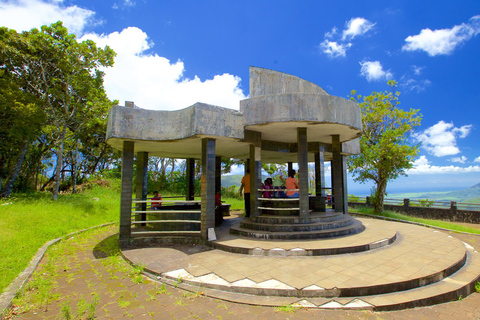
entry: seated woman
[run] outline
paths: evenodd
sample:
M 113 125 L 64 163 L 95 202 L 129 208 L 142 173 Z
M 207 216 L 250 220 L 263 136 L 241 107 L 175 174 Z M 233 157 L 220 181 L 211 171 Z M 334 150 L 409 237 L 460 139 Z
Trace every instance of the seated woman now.
M 154 202 L 152 200 L 151 206 L 152 209 L 155 210 L 160 210 L 162 206 L 162 202 Z M 158 191 L 154 191 L 153 193 L 153 197 L 150 199 L 153 200 L 162 200 L 161 196 Z
M 294 189 L 299 189 L 299 186 L 297 181 L 294 177 L 296 172 L 293 169 L 289 171 L 288 177 L 286 180 L 286 190 L 287 188 L 286 194 L 287 198 L 297 198 L 300 196 L 299 195 L 298 191 L 291 190 Z

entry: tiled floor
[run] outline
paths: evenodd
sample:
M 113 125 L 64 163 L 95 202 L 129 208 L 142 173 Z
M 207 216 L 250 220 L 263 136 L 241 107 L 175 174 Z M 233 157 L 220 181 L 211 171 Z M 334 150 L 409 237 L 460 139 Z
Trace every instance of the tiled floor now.
M 233 246 L 243 246 L 249 248 L 262 248 L 266 249 L 279 248 L 287 249 L 298 248 L 308 249 L 329 248 L 372 243 L 389 237 L 397 232 L 397 240 L 389 246 L 358 253 L 323 256 L 257 256 L 231 253 L 219 250 L 208 250 L 191 253 L 185 252 L 180 248 L 146 248 L 122 251 L 126 258 L 134 263 L 143 265 L 149 270 L 159 275 L 177 274 L 172 272 L 181 270 L 184 279 L 191 277 L 192 279 L 212 274 L 231 285 L 237 281 L 257 284 L 267 281 L 275 280 L 285 286 L 301 289 L 314 285 L 326 289 L 376 286 L 426 277 L 436 273 L 441 273 L 446 269 L 462 260 L 467 252 L 464 243 L 436 230 L 409 224 L 364 218 L 359 218 L 367 229 L 360 234 L 333 239 L 298 241 L 272 241 L 245 239 L 234 237 L 222 231 L 217 233 L 218 241 Z M 393 295 L 390 300 L 402 299 Z

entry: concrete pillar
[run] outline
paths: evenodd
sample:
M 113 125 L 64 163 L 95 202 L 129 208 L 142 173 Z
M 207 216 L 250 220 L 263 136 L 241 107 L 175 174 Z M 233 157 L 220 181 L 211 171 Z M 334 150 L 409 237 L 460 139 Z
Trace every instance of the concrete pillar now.
M 343 156 L 341 157 L 342 161 L 342 177 L 343 185 L 342 183 L 343 199 L 343 212 L 344 214 L 348 214 L 348 190 L 347 185 L 348 185 L 347 181 L 348 175 L 347 176 L 348 169 L 348 165 L 347 167 L 348 161 L 348 156 Z
M 309 218 L 309 198 L 308 175 L 308 153 L 307 132 L 307 128 L 297 128 L 297 138 L 298 150 L 297 154 L 298 158 L 299 172 L 298 176 L 299 184 L 299 196 L 300 218 Z
M 186 200 L 194 200 L 194 185 L 195 165 L 195 159 L 191 158 L 189 158 L 185 160 L 187 165 L 186 172 Z
M 215 139 L 207 138 L 202 138 L 202 163 L 201 186 L 201 235 L 204 240 L 208 240 L 208 228 L 215 228 Z
M 333 157 L 332 164 L 332 184 L 335 210 L 335 212 L 341 212 L 346 213 L 348 206 L 346 202 L 349 200 L 345 197 L 346 187 L 346 176 L 344 180 L 344 172 L 346 169 L 346 165 L 344 157 L 341 154 L 341 144 L 339 139 L 339 135 L 332 135 L 332 153 Z
M 121 188 L 120 216 L 119 237 L 120 248 L 130 244 L 131 232 L 132 205 L 133 177 L 134 149 L 134 142 L 130 141 L 124 141 L 123 144 L 122 167 Z
M 147 199 L 148 173 L 148 152 L 137 152 L 136 169 L 136 199 L 145 200 Z M 141 203 L 136 206 L 137 210 L 145 211 L 147 208 L 147 203 Z M 142 213 L 141 215 L 137 215 L 135 218 L 136 221 L 146 221 L 146 213 Z M 146 224 L 142 224 L 143 227 Z
M 250 217 L 258 217 L 261 213 L 258 208 L 259 204 L 258 198 L 261 197 L 261 193 L 257 190 L 261 188 L 262 183 L 261 176 L 261 169 L 262 164 L 261 159 L 261 132 L 251 132 L 250 157 L 250 209 Z
M 215 194 L 218 194 L 216 193 L 221 192 L 221 158 L 220 156 L 216 156 L 215 161 Z
M 314 154 L 315 158 L 315 179 L 316 201 L 315 210 L 322 212 L 326 211 L 325 201 L 326 197 L 325 190 L 324 188 L 326 187 L 325 182 L 324 157 L 324 153 L 325 147 L 319 144 Z
M 287 176 L 288 178 L 288 174 L 292 169 L 293 171 L 293 164 L 292 162 L 288 162 L 287 165 Z

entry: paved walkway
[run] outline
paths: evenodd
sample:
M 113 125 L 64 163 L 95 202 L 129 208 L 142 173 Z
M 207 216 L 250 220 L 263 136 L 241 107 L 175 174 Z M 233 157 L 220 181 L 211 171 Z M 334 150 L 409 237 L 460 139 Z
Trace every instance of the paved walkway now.
M 261 305 L 282 305 L 296 303 L 308 306 L 333 307 L 362 307 L 390 305 L 397 301 L 403 301 L 404 293 L 381 296 L 370 295 L 359 300 L 351 297 L 361 296 L 374 288 L 378 291 L 387 291 L 426 279 L 443 277 L 446 270 L 457 264 L 459 269 L 464 264 L 467 248 L 463 242 L 436 230 L 410 224 L 363 218 L 361 220 L 367 229 L 359 234 L 333 239 L 298 241 L 273 241 L 249 239 L 233 237 L 223 231 L 219 232 L 217 242 L 230 246 L 250 248 L 253 253 L 255 248 L 268 252 L 272 252 L 272 256 L 235 254 L 218 250 L 209 250 L 201 246 L 195 251 L 188 247 L 165 248 L 161 247 L 133 249 L 122 251 L 126 258 L 135 264 L 142 265 L 151 272 L 164 278 L 183 281 L 187 283 L 230 292 L 260 294 L 253 298 L 240 295 L 227 297 L 233 301 L 256 304 Z M 293 250 L 301 250 L 345 247 L 384 242 L 396 234 L 398 238 L 391 245 L 358 253 L 323 256 L 277 256 Z M 439 295 L 438 287 L 426 288 L 414 298 Z M 331 298 L 348 291 L 350 297 L 342 298 Z M 476 259 L 475 266 L 480 274 L 480 259 Z M 302 296 L 313 299 L 298 299 L 299 291 Z M 218 297 L 223 294 L 212 293 Z M 312 298 L 320 296 L 327 299 Z
M 63 241 L 61 245 L 65 246 L 66 252 L 55 258 L 48 255 L 41 264 L 33 278 L 37 280 L 50 273 L 55 274 L 55 283 L 48 306 L 32 304 L 28 307 L 29 311 L 21 313 L 16 319 L 49 319 L 62 318 L 62 308 L 70 304 L 73 317 L 78 313 L 81 305 L 91 301 L 93 296 L 99 299 L 94 315 L 99 319 L 263 319 L 317 319 L 321 318 L 356 319 L 480 319 L 480 294 L 474 293 L 461 300 L 427 307 L 390 312 L 357 311 L 351 310 L 299 309 L 261 307 L 236 303 L 205 297 L 202 292 L 189 293 L 174 287 L 167 287 L 165 291 L 158 283 L 151 281 L 139 281 L 130 268 L 119 258 L 105 250 L 116 241 L 116 228 L 109 227 L 96 231 L 92 234 L 77 237 Z M 449 235 L 480 250 L 480 236 L 444 232 L 439 233 L 427 228 L 420 228 L 427 233 L 441 234 L 446 239 Z M 191 248 L 190 251 L 178 252 L 170 251 L 173 255 L 163 255 L 164 259 L 174 261 L 178 264 L 181 259 L 209 252 Z M 26 294 L 28 299 L 42 293 L 34 288 Z M 18 305 L 15 312 L 21 312 Z

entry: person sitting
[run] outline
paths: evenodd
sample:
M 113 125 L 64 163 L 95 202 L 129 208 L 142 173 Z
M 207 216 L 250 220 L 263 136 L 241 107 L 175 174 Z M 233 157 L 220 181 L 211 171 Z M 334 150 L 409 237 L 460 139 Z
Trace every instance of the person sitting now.
M 266 178 L 268 179 L 265 179 L 263 186 L 262 184 L 262 189 L 267 190 L 273 189 L 273 182 L 271 178 Z M 264 191 L 263 193 L 263 197 L 266 198 L 271 198 L 272 196 L 272 192 L 270 191 Z
M 287 177 L 286 182 L 286 190 L 287 188 L 286 194 L 287 198 L 298 198 L 299 196 L 299 192 L 293 189 L 299 189 L 298 181 L 294 177 L 296 172 L 293 169 L 289 171 L 288 179 Z
M 162 206 L 162 202 L 160 201 L 152 201 L 151 206 L 152 209 L 155 210 L 160 210 Z M 162 200 L 161 196 L 158 191 L 154 191 L 153 194 L 153 198 L 152 196 L 151 200 Z

